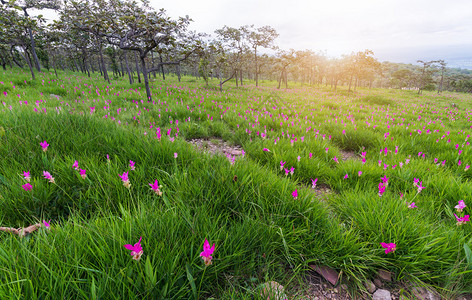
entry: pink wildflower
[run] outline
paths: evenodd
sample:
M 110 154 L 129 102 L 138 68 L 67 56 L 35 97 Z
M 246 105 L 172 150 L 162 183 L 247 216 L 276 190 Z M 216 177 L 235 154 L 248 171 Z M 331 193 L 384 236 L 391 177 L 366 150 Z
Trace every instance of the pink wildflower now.
M 73 165 L 72 167 L 76 170 L 78 170 L 78 161 L 76 160 Z
M 360 177 L 362 175 L 362 171 L 358 171 L 358 176 Z
M 40 145 L 43 149 L 44 152 L 46 152 L 48 148 L 49 144 L 45 141 L 44 141 L 40 143 Z
M 129 189 L 131 185 L 129 180 L 128 173 L 129 172 L 125 172 L 121 175 L 119 175 L 123 182 L 123 185 L 127 188 Z
M 286 162 L 282 161 L 280 163 L 280 170 L 283 170 L 284 168 L 284 166 Z
M 458 217 L 455 213 L 454 215 L 456 218 L 457 222 L 457 226 L 459 226 L 465 224 L 470 221 L 469 216 L 470 215 L 466 215 L 463 217 Z
M 159 196 L 163 195 L 162 194 L 161 190 L 160 192 L 160 187 L 158 183 L 158 180 L 156 179 L 154 184 L 150 183 L 148 184 L 150 185 L 152 190 Z
M 129 162 L 130 168 L 133 172 L 135 169 L 135 161 L 134 163 L 131 159 Z
M 344 174 L 346 175 L 342 178 L 347 179 L 348 179 L 349 175 L 348 177 L 348 174 Z
M 30 182 L 31 178 L 30 172 L 28 171 L 23 173 L 24 179 L 28 182 Z
M 290 169 L 290 174 L 293 175 L 294 173 L 294 169 L 293 165 Z
M 84 179 L 85 179 L 87 175 L 86 174 L 86 170 L 84 169 L 79 169 L 79 173 L 83 180 Z
M 455 207 L 458 212 L 462 212 L 463 210 L 466 206 L 464 202 L 464 200 L 459 200 L 458 203 L 459 204 L 455 206 Z
M 315 189 L 316 187 L 317 182 L 318 178 L 314 179 L 316 180 L 311 179 L 312 181 L 312 188 Z
M 270 150 L 266 148 L 261 149 L 264 151 L 270 152 Z
M 210 248 L 210 245 L 207 239 L 205 239 L 203 247 L 203 251 L 200 254 L 200 255 L 204 261 L 206 267 L 207 266 L 212 264 L 211 259 L 212 261 L 212 255 L 214 251 L 215 247 L 215 244 L 213 244 Z
M 45 229 L 50 229 L 51 224 L 50 226 L 50 224 L 51 220 L 47 221 L 43 220 L 43 225 L 47 228 Z
M 32 190 L 32 186 L 29 182 L 27 183 L 23 185 L 22 184 L 22 188 L 26 191 L 28 191 Z
M 292 195 L 294 199 L 297 199 L 298 195 L 298 194 L 297 190 L 296 190 L 292 192 Z
M 417 205 L 416 207 L 415 202 L 412 202 L 412 203 L 408 205 L 408 208 L 412 209 L 413 208 L 417 208 Z
M 130 255 L 134 257 L 131 257 L 135 260 L 139 261 L 143 253 L 143 250 L 141 244 L 140 244 L 142 237 L 140 237 L 139 241 L 135 244 L 133 245 L 129 244 L 125 244 L 124 246 L 126 249 L 131 251 Z
M 395 252 L 396 248 L 396 244 L 394 243 L 381 243 L 381 245 L 384 249 L 385 247 L 385 254 L 387 254 L 391 252 Z
M 333 159 L 336 163 L 339 163 L 338 159 L 335 155 Z
M 43 171 L 43 175 L 45 179 L 48 179 L 50 183 L 55 183 L 55 180 L 54 179 L 49 172 L 45 171 Z
M 176 159 L 178 157 L 178 153 L 174 153 L 174 158 Z

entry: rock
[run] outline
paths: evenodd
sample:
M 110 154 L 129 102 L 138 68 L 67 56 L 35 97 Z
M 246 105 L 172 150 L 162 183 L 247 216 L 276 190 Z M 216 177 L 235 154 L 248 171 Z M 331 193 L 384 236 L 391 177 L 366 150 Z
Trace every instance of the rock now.
M 364 281 L 364 285 L 369 293 L 372 294 L 376 291 L 376 287 L 374 283 L 372 281 L 368 280 L 365 283 Z
M 265 283 L 260 286 L 261 290 L 260 294 L 264 299 L 271 300 L 283 300 L 288 299 L 284 292 L 284 287 L 278 283 L 274 281 L 270 281 Z
M 374 284 L 378 287 L 381 288 L 379 287 L 383 287 L 383 283 L 382 282 L 379 278 L 375 278 L 374 280 Z
M 379 270 L 378 272 L 378 276 L 383 280 L 389 282 L 391 282 L 392 281 L 391 272 L 384 270 Z
M 435 291 L 430 288 L 418 287 L 413 287 L 412 290 L 413 295 L 417 298 L 415 299 L 424 300 L 439 300 L 441 299 L 439 295 Z
M 389 291 L 381 289 L 378 289 L 373 295 L 373 300 L 391 300 L 391 295 Z
M 242 155 L 242 151 L 240 150 L 231 150 L 230 149 L 229 154 L 236 156 Z
M 339 276 L 338 272 L 331 268 L 326 266 L 324 266 L 310 265 L 310 267 L 332 284 L 335 285 L 337 284 Z

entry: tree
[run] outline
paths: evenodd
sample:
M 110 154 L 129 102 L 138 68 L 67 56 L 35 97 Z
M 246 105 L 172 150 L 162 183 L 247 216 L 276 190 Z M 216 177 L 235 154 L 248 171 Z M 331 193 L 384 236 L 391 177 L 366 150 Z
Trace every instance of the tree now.
M 418 94 L 422 94 L 422 90 L 427 86 L 433 84 L 433 80 L 432 76 L 437 71 L 433 68 L 434 64 L 438 61 L 433 60 L 431 61 L 427 61 L 417 60 L 417 62 L 422 64 L 421 72 L 419 73 L 418 78 Z
M 1 3 L 22 10 L 25 18 L 30 19 L 28 12 L 28 10 L 33 9 L 39 10 L 46 9 L 58 9 L 60 6 L 58 0 L 19 0 L 15 1 L 15 0 L 8 2 L 4 0 L 0 0 Z M 27 27 L 28 36 L 32 54 L 36 68 L 37 68 L 38 72 L 41 72 L 39 61 L 36 51 L 36 45 L 34 40 L 32 27 Z
M 275 29 L 269 26 L 265 26 L 254 29 L 254 25 L 242 27 L 246 34 L 248 41 L 252 48 L 254 52 L 255 72 L 255 76 L 256 86 L 258 86 L 258 77 L 259 73 L 258 62 L 258 57 L 257 50 L 259 47 L 275 49 L 276 48 L 273 44 L 274 40 L 279 36 Z

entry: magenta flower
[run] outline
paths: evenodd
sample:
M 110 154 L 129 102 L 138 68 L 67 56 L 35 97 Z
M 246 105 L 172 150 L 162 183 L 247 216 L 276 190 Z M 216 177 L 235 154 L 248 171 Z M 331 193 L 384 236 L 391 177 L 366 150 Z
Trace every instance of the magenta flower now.
M 344 179 L 348 179 L 348 174 L 345 174 Z
M 87 175 L 86 174 L 86 170 L 84 169 L 79 169 L 79 173 L 82 178 L 85 179 Z
M 158 180 L 156 179 L 154 184 L 150 183 L 148 184 L 150 185 L 152 190 L 158 195 L 161 196 L 162 194 L 161 190 L 160 192 L 160 187 L 158 183 Z
M 43 175 L 45 179 L 48 179 L 50 183 L 55 183 L 55 181 L 51 174 L 49 172 L 45 171 L 43 171 Z
M 264 151 L 270 152 L 270 150 L 266 148 L 261 149 Z
M 362 175 L 362 171 L 358 171 L 358 176 L 360 177 Z
M 297 199 L 298 195 L 298 194 L 297 190 L 296 190 L 292 192 L 292 195 L 294 199 Z
M 124 246 L 126 249 L 131 251 L 130 255 L 133 256 L 132 259 L 139 261 L 143 253 L 143 250 L 140 242 L 141 242 L 142 237 L 141 236 L 139 240 L 137 243 L 133 245 L 129 244 L 125 244 Z
M 135 161 L 134 163 L 131 159 L 129 162 L 130 168 L 133 172 L 135 169 Z
M 457 226 L 459 226 L 465 224 L 470 221 L 469 216 L 470 215 L 466 215 L 463 217 L 458 217 L 455 213 L 454 215 L 456 218 L 457 222 Z
M 131 185 L 128 177 L 128 172 L 125 172 L 121 175 L 119 175 L 123 182 L 123 185 L 127 188 L 129 189 Z
M 26 191 L 28 191 L 32 190 L 32 186 L 29 182 L 27 183 L 23 185 L 22 184 L 22 188 Z
M 293 175 L 294 174 L 294 170 L 295 170 L 293 166 L 290 168 L 290 174 Z
M 178 157 L 178 153 L 174 153 L 174 158 L 176 159 Z
M 282 161 L 280 162 L 280 166 L 281 172 L 284 168 L 284 166 L 286 162 Z
M 312 189 L 315 189 L 316 187 L 317 182 L 318 178 L 314 179 L 316 180 L 311 179 L 312 181 Z
M 50 224 L 51 220 L 47 221 L 43 220 L 43 225 L 47 228 L 45 229 L 50 229 L 51 224 L 50 226 Z
M 76 170 L 80 169 L 78 167 L 78 161 L 76 160 L 73 165 L 72 167 Z
M 378 194 L 381 197 L 385 191 L 386 187 L 383 182 L 380 182 L 378 186 L 379 191 Z
M 210 245 L 207 239 L 205 239 L 203 247 L 203 251 L 200 254 L 200 255 L 204 261 L 206 267 L 207 266 L 212 264 L 211 259 L 212 261 L 212 255 L 214 251 L 215 247 L 215 244 L 211 245 L 213 246 L 211 248 Z
M 462 212 L 463 210 L 466 206 L 464 202 L 464 200 L 459 200 L 458 203 L 459 204 L 455 206 L 455 207 L 458 212 Z
M 42 147 L 44 152 L 46 152 L 49 145 L 46 141 L 42 141 L 44 142 L 40 143 L 41 148 Z
M 385 248 L 385 254 L 387 254 L 391 252 L 394 252 L 396 249 L 396 244 L 394 243 L 387 243 L 389 244 L 384 243 L 380 243 L 383 248 Z
M 23 173 L 24 179 L 28 182 L 30 182 L 31 178 L 30 172 L 28 171 Z
M 333 159 L 336 163 L 339 163 L 338 159 L 335 155 Z
M 417 208 L 417 205 L 416 207 L 415 202 L 412 202 L 412 203 L 408 205 L 408 208 L 412 209 L 413 208 Z

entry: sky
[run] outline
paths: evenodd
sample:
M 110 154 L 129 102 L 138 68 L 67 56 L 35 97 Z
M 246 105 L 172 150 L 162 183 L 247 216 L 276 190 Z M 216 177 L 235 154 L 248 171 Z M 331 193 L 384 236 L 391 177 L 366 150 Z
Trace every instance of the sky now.
M 419 59 L 424 60 L 445 59 L 449 67 L 459 67 L 472 69 L 472 0 L 323 0 L 273 0 L 269 1 L 253 0 L 176 0 L 170 1 L 150 0 L 151 6 L 157 9 L 164 8 L 169 16 L 175 18 L 188 15 L 193 19 L 190 29 L 211 34 L 216 30 L 225 26 L 236 27 L 253 24 L 257 27 L 268 25 L 274 27 L 279 34 L 276 44 L 283 49 L 288 49 L 322 51 L 330 57 L 336 57 L 353 52 L 369 49 L 374 51 L 375 57 L 382 61 L 414 63 Z

